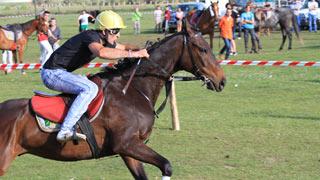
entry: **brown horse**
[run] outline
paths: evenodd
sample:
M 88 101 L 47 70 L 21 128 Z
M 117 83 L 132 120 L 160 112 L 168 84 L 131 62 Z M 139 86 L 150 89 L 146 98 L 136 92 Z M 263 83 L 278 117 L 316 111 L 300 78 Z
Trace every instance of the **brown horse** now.
M 23 56 L 24 52 L 28 39 L 29 36 L 33 34 L 34 31 L 48 32 L 48 25 L 42 17 L 37 17 L 37 18 L 21 24 L 17 24 L 9 25 L 6 27 L 1 27 L 0 25 L 0 49 L 5 50 L 12 50 L 15 62 L 16 63 L 17 63 L 19 59 L 19 63 L 23 63 Z
M 214 29 L 216 22 L 218 22 L 219 18 L 219 11 L 218 2 L 212 2 L 210 6 L 202 11 L 202 12 L 195 25 L 198 29 L 199 27 L 200 32 L 204 35 L 208 34 L 209 35 L 210 43 L 211 50 L 213 47 Z M 197 16 L 197 13 L 192 13 L 191 15 L 187 16 L 187 19 L 190 23 L 191 19 L 196 18 L 193 16 Z
M 172 74 L 180 70 L 185 70 L 204 80 L 208 89 L 220 92 L 225 87 L 225 78 L 224 73 L 219 64 L 216 60 L 208 44 L 201 35 L 188 26 L 181 32 L 172 35 L 154 44 L 147 49 L 150 55 L 149 60 L 143 60 L 139 66 L 126 94 L 124 96 L 121 90 L 126 84 L 131 73 L 135 68 L 135 61 L 127 59 L 115 69 L 107 69 L 93 76 L 102 78 L 103 91 L 105 95 L 104 104 L 101 111 L 96 118 L 91 124 L 94 130 L 95 136 L 100 152 L 99 157 L 101 157 L 119 154 L 122 158 L 135 179 L 148 179 L 142 163 L 148 163 L 158 167 L 166 178 L 170 179 L 172 172 L 170 161 L 153 150 L 144 143 L 151 133 L 155 118 L 154 109 L 155 104 L 160 92 L 166 81 L 170 79 Z M 35 115 L 30 104 L 30 99 L 15 99 L 6 101 L 0 104 L 0 175 L 3 175 L 15 157 L 27 153 L 46 158 L 63 161 L 74 161 L 93 158 L 88 144 L 81 140 L 78 145 L 68 142 L 64 144 L 60 144 L 56 139 L 56 133 L 47 133 L 40 130 L 35 120 Z

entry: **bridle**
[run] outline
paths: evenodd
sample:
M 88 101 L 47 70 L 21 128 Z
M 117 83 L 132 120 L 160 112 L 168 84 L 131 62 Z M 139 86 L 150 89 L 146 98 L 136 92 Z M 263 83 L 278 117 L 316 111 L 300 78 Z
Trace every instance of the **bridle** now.
M 173 37 L 179 35 L 183 35 L 183 45 L 180 56 L 177 63 L 180 64 L 183 58 L 184 53 L 186 46 L 191 60 L 192 68 L 192 73 L 197 77 L 195 78 L 204 81 L 203 85 L 210 83 L 212 83 L 209 78 L 202 74 L 195 60 L 194 55 L 192 52 L 192 46 L 200 50 L 200 52 L 207 53 L 207 49 L 204 48 L 195 43 L 190 40 L 190 36 L 185 30 L 172 36 Z M 151 101 L 148 96 L 147 96 L 140 90 L 134 87 L 149 103 L 151 108 L 152 108 L 154 113 L 157 118 L 159 113 L 161 113 L 166 105 L 167 100 L 169 95 L 171 91 L 171 86 L 173 78 L 172 78 L 171 74 L 160 65 L 155 62 L 151 61 L 147 61 L 153 64 L 153 66 L 157 67 L 161 72 L 165 74 L 163 77 L 162 75 L 163 79 L 167 82 L 165 83 L 166 95 L 165 100 L 164 100 L 156 111 L 155 111 L 153 106 L 152 105 Z M 197 36 L 201 35 L 201 33 L 197 33 L 193 36 Z M 199 62 L 201 62 L 203 66 L 205 66 L 202 61 Z

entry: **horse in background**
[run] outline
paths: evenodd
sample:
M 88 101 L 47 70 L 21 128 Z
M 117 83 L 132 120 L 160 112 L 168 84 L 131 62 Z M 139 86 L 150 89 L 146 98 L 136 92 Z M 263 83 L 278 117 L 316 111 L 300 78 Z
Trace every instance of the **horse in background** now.
M 192 12 L 186 17 L 189 22 L 197 28 L 198 28 L 200 32 L 204 35 L 208 34 L 209 36 L 210 42 L 210 46 L 212 50 L 213 48 L 214 28 L 216 23 L 219 19 L 219 12 L 218 1 L 216 2 L 212 2 L 210 6 L 202 11 L 198 12 Z
M 47 33 L 49 28 L 48 24 L 43 17 L 38 16 L 34 19 L 20 24 L 15 24 L 4 26 L 0 26 L 0 49 L 3 50 L 11 50 L 13 53 L 14 61 L 16 64 L 19 60 L 19 63 L 23 63 L 24 52 L 26 45 L 28 41 L 28 37 L 32 35 L 34 31 Z
M 145 143 L 151 134 L 155 120 L 156 113 L 154 107 L 164 85 L 168 83 L 175 72 L 182 70 L 192 73 L 198 78 L 204 81 L 207 89 L 218 92 L 224 90 L 226 79 L 223 70 L 213 54 L 208 44 L 200 34 L 188 25 L 182 31 L 169 36 L 147 48 L 151 58 L 137 63 L 137 59 L 126 59 L 114 69 L 107 68 L 92 77 L 100 88 L 100 96 L 103 100 L 99 112 L 90 120 L 98 150 L 97 157 L 93 155 L 87 142 L 81 141 L 76 144 L 71 141 L 61 144 L 56 140 L 56 132 L 47 132 L 40 128 L 35 118 L 39 116 L 30 99 L 13 99 L 0 103 L 0 176 L 4 175 L 13 160 L 18 156 L 28 153 L 45 158 L 63 161 L 73 161 L 97 158 L 119 154 L 135 179 L 148 179 L 144 169 L 143 163 L 148 163 L 159 168 L 164 179 L 169 180 L 172 174 L 172 169 L 170 161 L 152 149 Z M 132 72 L 136 72 L 127 91 L 123 95 L 122 90 L 126 85 Z M 43 106 L 48 107 L 49 100 L 45 100 Z M 64 98 L 61 102 L 68 102 Z
M 282 35 L 282 42 L 280 46 L 279 50 L 282 50 L 285 42 L 287 38 L 289 39 L 288 50 L 292 49 L 292 31 L 293 29 L 295 33 L 301 44 L 302 43 L 303 45 L 303 42 L 299 35 L 299 30 L 296 18 L 292 10 L 288 8 L 275 8 L 277 9 L 271 11 L 271 13 L 270 17 L 263 21 L 260 21 L 256 22 L 255 27 L 266 28 L 275 28 L 279 23 Z
M 255 14 L 255 20 L 259 26 L 258 26 L 256 31 L 258 32 L 258 36 L 262 35 L 261 34 L 261 33 L 265 34 L 269 37 L 270 37 L 270 33 L 272 29 L 273 28 L 265 28 L 260 25 L 264 23 L 262 22 L 264 22 L 269 18 L 268 15 L 269 13 L 271 16 L 272 12 L 267 12 L 262 8 L 257 8 L 255 11 L 254 16 Z

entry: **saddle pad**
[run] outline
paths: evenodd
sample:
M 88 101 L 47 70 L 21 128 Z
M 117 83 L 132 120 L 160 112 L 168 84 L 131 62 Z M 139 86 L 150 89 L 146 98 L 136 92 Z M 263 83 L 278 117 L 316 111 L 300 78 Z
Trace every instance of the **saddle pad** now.
M 58 123 L 62 123 L 69 109 L 70 105 L 72 101 L 65 102 L 66 97 L 62 94 L 56 96 L 52 96 L 42 95 L 36 94 L 38 95 L 34 95 L 31 99 L 31 105 L 33 110 L 36 114 L 37 115 L 45 119 Z M 88 108 L 87 113 L 89 119 L 93 119 L 98 113 L 101 109 L 104 101 L 104 97 L 102 89 L 100 88 L 97 95 L 93 101 L 91 103 Z
M 14 32 L 5 30 L 3 29 L 1 29 L 4 33 L 7 39 L 12 40 L 10 41 L 14 41 Z M 17 34 L 17 40 L 18 40 L 22 37 L 22 33 L 20 30 Z

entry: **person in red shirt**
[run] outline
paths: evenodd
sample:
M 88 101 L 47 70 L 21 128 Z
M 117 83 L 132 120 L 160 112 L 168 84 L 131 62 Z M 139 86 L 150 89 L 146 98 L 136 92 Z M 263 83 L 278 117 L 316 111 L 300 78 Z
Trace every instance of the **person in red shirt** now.
M 233 37 L 233 29 L 234 21 L 231 15 L 232 13 L 232 9 L 228 8 L 226 12 L 225 16 L 222 17 L 219 23 L 220 33 L 221 31 L 221 36 L 225 44 L 223 48 L 220 51 L 219 55 L 221 58 L 224 52 L 225 51 L 226 51 L 225 60 L 228 60 L 230 53 L 231 45 L 231 41 Z
M 169 6 L 167 6 L 165 12 L 164 16 L 165 26 L 164 31 L 166 34 L 169 30 L 169 21 L 171 18 L 171 11 Z

